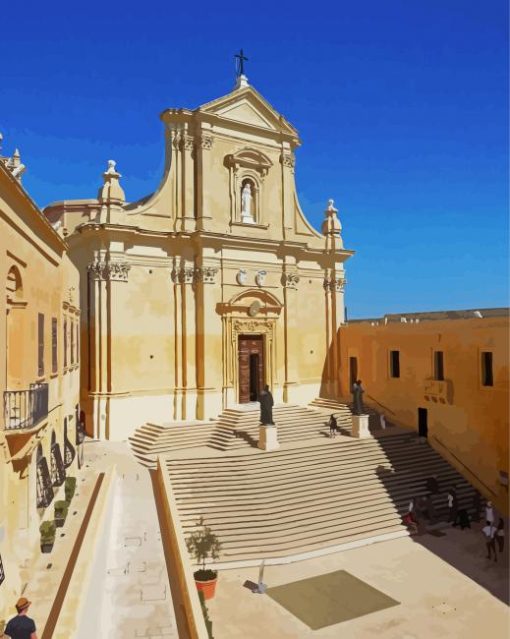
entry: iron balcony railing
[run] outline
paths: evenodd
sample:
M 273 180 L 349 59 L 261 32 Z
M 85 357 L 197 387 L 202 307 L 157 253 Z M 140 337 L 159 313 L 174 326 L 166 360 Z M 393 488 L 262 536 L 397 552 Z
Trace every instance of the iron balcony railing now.
M 34 427 L 42 420 L 48 416 L 48 409 L 49 387 L 46 383 L 31 384 L 29 390 L 13 391 L 4 391 L 4 407 L 5 429 L 28 429 Z
M 2 561 L 1 554 L 0 557 L 0 586 L 5 579 L 5 573 Z

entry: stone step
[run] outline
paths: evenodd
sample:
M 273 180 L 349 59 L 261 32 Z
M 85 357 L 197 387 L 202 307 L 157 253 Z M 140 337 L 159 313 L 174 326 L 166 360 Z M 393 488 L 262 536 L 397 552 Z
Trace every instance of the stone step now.
M 390 437 L 362 440 L 341 438 L 315 443 L 307 447 L 281 449 L 270 453 L 237 454 L 214 458 L 167 460 L 166 464 L 171 480 L 185 535 L 193 533 L 198 517 L 204 516 L 206 523 L 219 537 L 223 545 L 220 562 L 279 557 L 335 546 L 351 540 L 362 540 L 387 534 L 408 534 L 401 520 L 411 498 L 426 495 L 426 479 L 436 474 L 442 493 L 431 497 L 437 519 L 448 515 L 446 490 L 453 485 L 457 493 L 458 507 L 471 510 L 476 492 L 462 476 L 428 445 L 419 443 L 413 434 L 398 432 Z M 296 434 L 296 425 L 289 425 L 290 435 Z M 234 439 L 230 446 L 240 443 Z

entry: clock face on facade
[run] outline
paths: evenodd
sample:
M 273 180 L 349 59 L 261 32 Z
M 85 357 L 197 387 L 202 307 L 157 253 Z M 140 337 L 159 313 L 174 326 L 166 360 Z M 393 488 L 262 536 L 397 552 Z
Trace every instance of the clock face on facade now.
M 250 306 L 248 312 L 248 316 L 252 317 L 256 316 L 259 313 L 262 306 L 261 302 L 257 300 L 255 300 Z

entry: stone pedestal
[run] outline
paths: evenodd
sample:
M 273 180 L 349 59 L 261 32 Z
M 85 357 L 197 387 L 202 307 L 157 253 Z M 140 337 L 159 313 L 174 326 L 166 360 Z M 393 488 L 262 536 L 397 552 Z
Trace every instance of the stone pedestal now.
M 277 433 L 277 427 L 274 425 L 260 425 L 259 430 L 259 438 L 258 447 L 263 450 L 267 451 L 276 450 L 280 447 L 278 440 Z
M 369 430 L 369 415 L 352 415 L 352 436 L 358 438 L 369 438 L 372 436 Z

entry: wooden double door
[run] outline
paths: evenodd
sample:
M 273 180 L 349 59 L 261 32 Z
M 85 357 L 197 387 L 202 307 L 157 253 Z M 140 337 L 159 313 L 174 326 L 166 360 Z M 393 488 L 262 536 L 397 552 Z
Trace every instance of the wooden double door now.
M 239 389 L 239 403 L 244 403 L 252 401 L 257 401 L 264 384 L 264 341 L 262 335 L 241 336 L 238 337 Z

